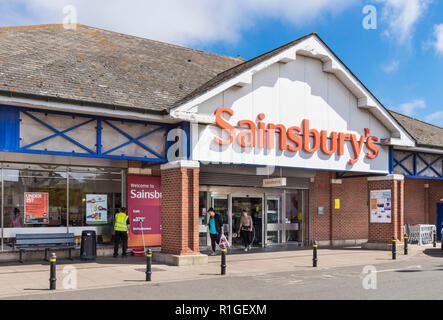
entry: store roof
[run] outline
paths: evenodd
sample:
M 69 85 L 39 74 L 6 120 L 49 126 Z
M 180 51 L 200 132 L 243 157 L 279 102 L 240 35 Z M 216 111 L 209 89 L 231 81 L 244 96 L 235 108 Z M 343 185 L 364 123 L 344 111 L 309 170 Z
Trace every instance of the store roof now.
M 0 94 L 29 97 L 35 99 L 55 100 L 65 102 L 75 101 L 86 104 L 104 104 L 146 109 L 152 111 L 165 111 L 175 103 L 218 74 L 244 61 L 244 60 L 206 52 L 82 25 L 76 25 L 76 29 L 66 29 L 61 25 L 41 25 L 25 27 L 0 27 Z
M 435 125 L 430 124 L 425 122 L 402 114 L 394 111 L 393 110 L 389 110 L 390 113 L 416 141 L 416 147 L 427 147 L 434 148 L 443 149 L 443 128 Z
M 100 105 L 110 107 L 132 108 L 150 112 L 167 113 L 172 107 L 177 106 L 215 87 L 219 84 L 272 57 L 314 34 L 320 39 L 316 33 L 309 34 L 250 60 L 245 60 L 216 54 L 105 30 L 78 24 L 75 29 L 67 29 L 60 25 L 47 25 L 0 28 L 0 95 L 17 96 L 84 105 Z M 417 146 L 443 148 L 443 128 L 389 110 L 390 113 L 417 142 Z

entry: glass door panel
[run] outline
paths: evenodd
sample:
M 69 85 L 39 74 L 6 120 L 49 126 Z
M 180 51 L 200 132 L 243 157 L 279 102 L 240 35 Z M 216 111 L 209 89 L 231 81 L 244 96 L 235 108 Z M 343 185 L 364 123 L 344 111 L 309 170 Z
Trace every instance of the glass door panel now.
M 253 245 L 257 245 L 261 246 L 263 242 L 262 239 L 262 234 L 263 206 L 263 202 L 262 198 L 256 197 L 237 197 L 233 196 L 232 201 L 232 230 L 233 234 L 237 235 L 239 229 L 242 211 L 245 210 L 249 213 L 247 214 L 252 217 L 253 223 Z M 233 237 L 232 241 L 234 245 L 239 245 L 243 244 L 241 237 Z
M 282 243 L 282 218 L 281 201 L 281 197 L 267 197 L 266 202 L 266 216 L 267 214 L 266 221 L 266 244 L 278 243 Z
M 286 238 L 286 242 L 296 242 L 302 244 L 303 242 L 303 204 L 302 197 L 303 193 L 301 190 L 297 190 L 286 193 L 286 211 L 285 222 Z
M 229 238 L 230 240 L 229 215 L 229 205 L 228 196 L 226 195 L 212 195 L 211 197 L 212 207 L 213 207 L 216 214 L 219 214 L 222 219 L 223 224 L 224 234 L 228 240 Z

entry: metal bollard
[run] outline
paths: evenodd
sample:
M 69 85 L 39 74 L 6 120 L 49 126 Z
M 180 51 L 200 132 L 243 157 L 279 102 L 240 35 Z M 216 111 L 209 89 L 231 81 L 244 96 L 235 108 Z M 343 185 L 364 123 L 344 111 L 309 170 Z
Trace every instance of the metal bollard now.
M 406 233 L 404 236 L 404 255 L 408 255 L 408 236 Z
M 318 247 L 317 241 L 314 241 L 313 244 L 313 267 L 317 267 L 317 245 Z
M 396 238 L 394 235 L 392 238 L 392 259 L 395 260 L 396 258 Z
M 146 270 L 146 281 L 151 281 L 151 277 L 152 271 L 151 267 L 152 259 L 152 250 L 150 249 L 148 249 L 146 255 L 147 260 L 146 261 L 147 265 Z
M 223 248 L 221 250 L 221 275 L 225 275 L 226 273 L 226 249 L 224 245 Z
M 433 246 L 435 249 L 436 245 L 436 231 L 434 231 L 433 234 Z
M 50 282 L 50 290 L 55 290 L 56 288 L 56 255 L 55 253 L 51 253 L 50 262 L 50 276 L 49 280 Z

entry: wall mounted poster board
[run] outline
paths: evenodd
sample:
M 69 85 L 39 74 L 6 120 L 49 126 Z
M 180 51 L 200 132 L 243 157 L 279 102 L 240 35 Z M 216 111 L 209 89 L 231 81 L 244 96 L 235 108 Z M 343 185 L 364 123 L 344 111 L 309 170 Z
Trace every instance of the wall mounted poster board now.
M 385 190 L 370 190 L 370 223 L 392 223 L 392 203 L 391 192 L 390 188 Z
M 49 194 L 41 192 L 25 192 L 24 195 L 24 224 L 49 224 Z
M 107 224 L 107 215 L 108 211 L 107 204 L 108 206 L 107 198 L 107 194 L 86 194 L 86 224 Z

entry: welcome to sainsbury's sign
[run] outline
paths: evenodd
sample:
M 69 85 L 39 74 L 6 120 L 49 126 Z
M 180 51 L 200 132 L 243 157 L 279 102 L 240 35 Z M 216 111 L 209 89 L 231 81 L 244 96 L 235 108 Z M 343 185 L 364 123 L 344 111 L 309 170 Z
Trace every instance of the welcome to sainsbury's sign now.
M 377 158 L 379 154 L 379 148 L 375 143 L 379 141 L 379 138 L 370 135 L 370 130 L 364 127 L 364 133 L 359 136 L 350 133 L 321 130 L 310 128 L 310 124 L 308 119 L 303 119 L 300 125 L 295 125 L 288 127 L 282 124 L 264 123 L 265 114 L 261 113 L 257 115 L 258 122 L 250 120 L 239 120 L 237 126 L 247 126 L 247 128 L 239 128 L 237 129 L 221 116 L 225 114 L 230 116 L 234 116 L 234 111 L 229 108 L 220 108 L 215 111 L 216 125 L 228 133 L 228 137 L 224 139 L 218 137 L 214 137 L 214 141 L 220 145 L 227 145 L 231 144 L 235 141 L 242 147 L 247 147 L 269 149 L 275 149 L 275 133 L 277 129 L 280 134 L 278 149 L 296 153 L 301 150 L 309 153 L 322 152 L 323 154 L 330 155 L 336 154 L 342 157 L 345 153 L 344 148 L 346 140 L 350 141 L 351 147 L 353 152 L 350 156 L 348 163 L 352 165 L 356 163 L 361 156 L 371 159 Z M 366 151 L 362 155 L 363 146 L 366 146 Z

